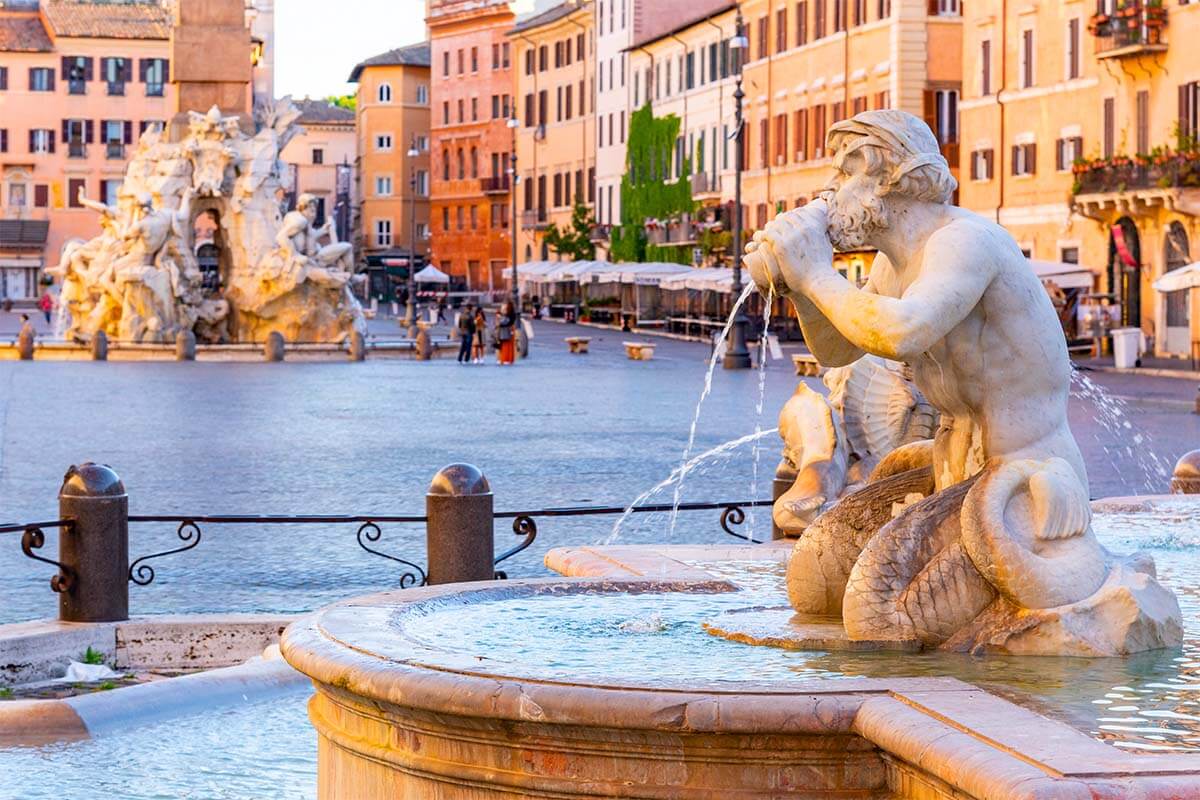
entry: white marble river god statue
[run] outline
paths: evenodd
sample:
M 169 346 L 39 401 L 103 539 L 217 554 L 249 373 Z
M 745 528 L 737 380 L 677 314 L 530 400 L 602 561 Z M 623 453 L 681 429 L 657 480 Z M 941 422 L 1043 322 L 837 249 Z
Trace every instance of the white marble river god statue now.
M 864 488 L 847 495 L 815 521 L 798 542 L 789 562 L 789 597 L 802 614 L 840 614 L 849 640 L 909 643 L 965 651 L 1068 655 L 1114 655 L 1180 644 L 1182 631 L 1179 603 L 1156 579 L 1153 561 L 1145 557 L 1119 558 L 1105 551 L 1092 534 L 1087 472 L 1066 418 L 1071 369 L 1063 336 L 1045 292 L 1011 236 L 994 222 L 949 204 L 956 185 L 932 133 L 922 121 L 902 111 L 870 111 L 832 126 L 827 141 L 836 174 L 820 200 L 778 216 L 748 244 L 745 262 L 760 291 L 787 295 L 795 306 L 807 344 L 823 366 L 842 367 L 868 354 L 909 364 L 919 392 L 940 412 L 940 425 L 932 441 L 907 445 L 893 452 Z M 868 284 L 858 289 L 833 269 L 833 249 L 877 248 Z

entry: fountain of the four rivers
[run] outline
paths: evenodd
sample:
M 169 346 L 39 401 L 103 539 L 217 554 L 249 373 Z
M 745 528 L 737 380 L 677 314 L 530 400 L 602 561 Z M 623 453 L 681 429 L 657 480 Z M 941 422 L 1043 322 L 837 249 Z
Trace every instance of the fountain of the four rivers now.
M 760 290 L 790 297 L 812 352 L 834 372 L 829 401 L 802 388 L 782 413 L 785 488 L 775 506 L 775 521 L 798 539 L 746 546 L 611 546 L 551 551 L 546 564 L 571 578 L 424 587 L 346 600 L 291 626 L 282 640 L 283 656 L 316 684 L 308 713 L 318 732 L 320 797 L 501 797 L 1114 798 L 1200 797 L 1200 754 L 1140 753 L 1085 734 L 1098 686 L 1126 688 L 1167 717 L 1186 690 L 1191 648 L 1179 603 L 1148 556 L 1110 553 L 1141 525 L 1190 526 L 1167 501 L 1089 502 L 1087 471 L 1065 417 L 1072 369 L 1050 303 L 1012 238 L 992 222 L 948 205 L 954 184 L 929 128 L 910 114 L 879 110 L 835 125 L 830 134 L 836 178 L 823 199 L 777 217 L 747 248 L 746 265 Z M 855 288 L 832 269 L 832 249 L 865 246 L 879 250 L 867 287 Z M 464 467 L 433 490 L 454 496 L 489 492 L 480 473 Z M 1169 564 L 1166 569 L 1193 583 L 1198 570 Z

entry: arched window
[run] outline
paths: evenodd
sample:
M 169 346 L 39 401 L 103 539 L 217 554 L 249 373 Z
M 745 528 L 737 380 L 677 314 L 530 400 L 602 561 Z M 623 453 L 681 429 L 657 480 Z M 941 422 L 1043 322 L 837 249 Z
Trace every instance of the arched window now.
M 377 87 L 377 99 L 379 103 L 391 103 L 392 99 L 392 88 L 390 83 L 383 82 Z

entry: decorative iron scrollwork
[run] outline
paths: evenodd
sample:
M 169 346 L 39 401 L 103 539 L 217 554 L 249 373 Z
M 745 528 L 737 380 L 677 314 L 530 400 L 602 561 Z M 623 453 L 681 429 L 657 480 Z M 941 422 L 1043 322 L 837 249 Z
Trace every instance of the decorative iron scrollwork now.
M 527 515 L 519 515 L 514 518 L 512 527 L 514 534 L 524 537 L 522 541 L 494 559 L 494 566 L 528 548 L 535 541 L 537 534 L 537 526 L 533 518 Z M 495 578 L 499 580 L 507 579 L 507 573 L 502 570 L 495 570 Z
M 200 543 L 201 531 L 197 524 L 191 520 L 183 520 L 177 530 L 177 537 L 186 544 L 181 547 L 141 557 L 132 563 L 129 570 L 129 581 L 141 586 L 149 585 L 155 579 L 155 572 L 152 566 L 143 562 L 162 557 L 187 551 L 193 549 Z
M 367 542 L 378 542 L 382 535 L 382 531 L 376 523 L 369 521 L 362 524 L 358 529 L 356 537 L 360 547 L 371 554 L 400 563 L 412 570 L 403 572 L 400 577 L 400 588 L 408 588 L 414 586 L 424 586 L 428 581 L 428 577 L 425 571 L 415 563 L 393 556 L 370 547 Z
M 21 542 L 21 548 L 24 554 L 31 559 L 52 565 L 60 571 L 49 580 L 52 590 L 57 593 L 70 592 L 75 583 L 76 577 L 75 573 L 72 569 L 61 563 L 36 554 L 32 551 L 41 548 L 45 545 L 45 534 L 39 527 L 31 527 L 24 530 Z
M 745 521 L 746 515 L 742 507 L 737 505 L 728 505 L 723 510 L 720 519 L 720 526 L 727 534 L 745 541 L 755 541 L 750 537 L 736 531 L 732 528 L 742 525 Z

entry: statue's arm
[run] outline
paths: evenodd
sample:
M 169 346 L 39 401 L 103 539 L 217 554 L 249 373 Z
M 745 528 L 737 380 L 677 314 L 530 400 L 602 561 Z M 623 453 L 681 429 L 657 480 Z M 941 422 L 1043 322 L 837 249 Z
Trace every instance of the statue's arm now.
M 846 338 L 809 298 L 800 293 L 788 292 L 787 295 L 795 308 L 805 343 L 811 352 L 824 367 L 842 367 L 854 362 L 864 355 L 864 350 Z M 863 291 L 869 291 L 869 285 Z
M 970 313 L 980 300 L 995 272 L 994 262 L 958 236 L 952 234 L 932 236 L 924 251 L 919 275 L 899 297 L 889 297 L 856 288 L 830 267 L 819 266 L 806 272 L 800 291 L 847 341 L 863 351 L 889 359 L 910 362 L 942 339 Z M 977 263 L 963 264 L 968 253 Z

